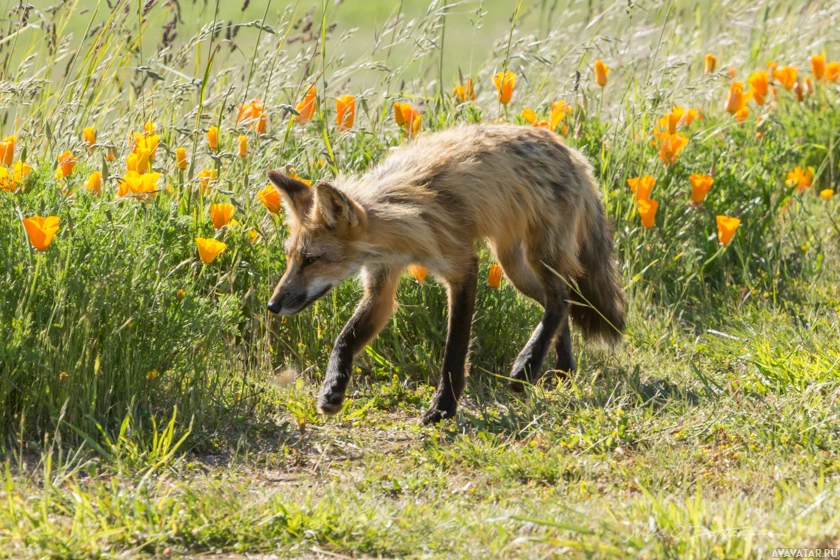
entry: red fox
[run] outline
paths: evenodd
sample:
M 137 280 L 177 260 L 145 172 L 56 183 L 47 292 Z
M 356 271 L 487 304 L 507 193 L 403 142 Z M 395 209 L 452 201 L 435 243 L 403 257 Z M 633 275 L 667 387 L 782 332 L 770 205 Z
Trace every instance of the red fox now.
M 557 371 L 570 372 L 576 370 L 569 329 L 569 314 L 584 335 L 614 345 L 620 341 L 625 319 L 625 302 L 614 259 L 612 236 L 590 165 L 581 154 L 565 145 L 559 136 L 543 128 L 506 125 L 466 125 L 419 137 L 395 151 L 362 177 L 338 177 L 334 183 L 321 182 L 311 187 L 274 169 L 267 174 L 284 199 L 289 233 L 286 244 L 287 267 L 267 306 L 272 313 L 295 315 L 349 277 L 360 273 L 365 295 L 335 342 L 317 404 L 324 415 L 340 412 L 352 370 L 352 359 L 379 333 L 395 310 L 395 294 L 401 274 L 411 264 L 420 264 L 443 281 L 448 289 L 448 329 L 440 382 L 422 422 L 428 424 L 454 416 L 464 386 L 478 275 L 475 241 L 488 241 L 511 284 L 544 308 L 542 320 L 512 366 L 510 388 L 521 391 L 525 382 L 536 382 L 548 347 L 555 346 Z

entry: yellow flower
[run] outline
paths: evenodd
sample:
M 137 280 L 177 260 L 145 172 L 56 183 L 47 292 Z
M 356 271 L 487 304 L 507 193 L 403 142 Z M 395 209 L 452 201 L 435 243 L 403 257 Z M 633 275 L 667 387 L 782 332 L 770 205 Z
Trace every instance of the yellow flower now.
M 493 76 L 494 85 L 497 90 L 497 99 L 503 104 L 508 104 L 511 100 L 517 77 L 514 73 L 507 71 L 503 72 L 499 72 Z
M 89 147 L 93 146 L 96 142 L 96 133 L 94 127 L 88 127 L 83 129 L 83 139 L 87 142 Z
M 127 170 L 135 171 L 139 173 L 146 173 L 149 171 L 150 153 L 148 150 L 138 148 L 127 156 L 126 161 L 126 166 Z
M 18 180 L 16 180 L 13 174 L 5 167 L 0 166 L 0 191 L 13 192 L 17 191 L 18 185 Z
M 627 180 L 628 185 L 631 191 L 638 200 L 649 200 L 653 188 L 656 182 L 655 178 L 649 175 L 646 175 L 642 177 L 631 178 Z
M 647 229 L 653 228 L 655 224 L 655 219 L 659 204 L 656 200 L 650 199 L 639 199 L 637 202 L 638 210 L 643 226 Z
M 218 127 L 212 125 L 207 132 L 208 145 L 210 150 L 217 150 L 219 145 L 218 140 Z
M 473 81 L 471 78 L 467 78 L 463 84 L 456 85 L 453 91 L 454 94 L 460 103 L 464 103 L 468 101 L 475 100 L 476 97 L 474 89 Z
M 200 260 L 205 264 L 211 264 L 227 246 L 225 243 L 212 238 L 197 238 L 196 243 L 198 248 Z
M 604 87 L 607 85 L 607 81 L 610 68 L 605 65 L 599 58 L 594 64 L 594 71 L 596 82 L 599 86 Z
M 23 219 L 23 224 L 27 233 L 31 245 L 38 251 L 43 251 L 47 249 L 51 243 L 54 236 L 58 231 L 60 219 L 58 216 L 50 216 L 46 218 L 39 216 L 32 217 Z
M 231 204 L 210 204 L 210 214 L 214 224 L 215 229 L 219 229 L 229 224 L 235 207 Z
M 714 179 L 708 175 L 696 174 L 691 174 L 689 178 L 691 186 L 691 201 L 696 204 L 702 204 L 714 181 Z
M 765 105 L 765 98 L 769 92 L 769 76 L 767 72 L 763 70 L 752 74 L 747 78 L 752 92 L 752 97 L 758 105 Z
M 796 186 L 798 192 L 802 192 L 806 188 L 811 188 L 814 172 L 814 168 L 810 166 L 803 170 L 801 167 L 797 166 L 794 170 L 787 173 L 787 180 L 786 182 L 787 186 Z
M 206 193 L 207 189 L 216 181 L 217 177 L 217 172 L 214 170 L 203 169 L 198 175 L 199 180 L 200 178 L 200 186 L 202 194 Z
M 413 264 L 407 267 L 417 283 L 423 283 L 426 277 L 428 272 L 426 268 L 419 265 Z
M 748 118 L 750 111 L 748 106 L 744 106 L 738 110 L 735 114 L 736 121 L 739 123 L 742 123 Z
M 13 170 L 14 174 L 14 179 L 16 182 L 20 182 L 27 178 L 30 174 L 32 167 L 23 161 L 19 161 L 14 164 Z
M 11 166 L 13 162 L 16 143 L 17 138 L 14 136 L 5 137 L 3 142 L 0 142 L 0 164 L 7 166 Z
M 153 135 L 146 133 L 134 133 L 134 146 L 133 151 L 138 153 L 142 152 L 146 152 L 150 160 L 153 160 L 156 154 L 160 139 L 159 135 Z
M 61 178 L 66 177 L 71 174 L 76 164 L 76 159 L 70 151 L 64 151 L 58 158 L 58 169 L 60 170 Z M 56 175 L 60 174 L 57 171 Z
M 317 92 L 315 86 L 311 86 L 307 91 L 302 101 L 298 102 L 295 106 L 295 110 L 300 114 L 296 116 L 296 122 L 300 124 L 306 123 L 313 118 L 316 108 L 317 98 L 316 96 Z
M 740 223 L 740 219 L 730 217 L 723 215 L 717 215 L 716 220 L 718 231 L 718 238 L 721 244 L 725 246 L 730 243 Z
M 834 62 L 829 62 L 826 66 L 825 76 L 829 81 L 836 82 L 840 77 L 840 62 L 832 61 Z
M 148 121 L 144 124 L 144 131 L 148 134 L 153 134 L 157 129 L 157 127 L 150 117 Z
M 239 158 L 243 158 L 247 157 L 248 147 L 248 143 L 246 135 L 240 135 L 238 138 L 238 150 L 237 154 Z
M 817 80 L 822 79 L 825 74 L 826 66 L 826 58 L 824 54 L 822 55 L 816 55 L 811 57 L 811 61 L 812 73 Z
M 685 136 L 679 133 L 673 134 L 661 134 L 657 135 L 661 142 L 659 154 L 659 157 L 663 162 L 665 166 L 672 165 L 677 159 L 679 155 L 688 143 L 689 139 Z
M 181 147 L 176 149 L 176 164 L 178 169 L 182 171 L 187 169 L 188 164 L 187 159 L 187 152 L 185 147 Z
M 783 67 L 773 71 L 773 76 L 780 81 L 781 84 L 787 89 L 792 89 L 797 79 L 798 71 L 796 67 L 788 66 Z
M 741 82 L 733 82 L 730 87 L 725 104 L 725 111 L 735 115 L 745 104 L 744 93 L 743 95 L 744 84 Z
M 158 370 L 155 369 L 151 370 L 147 373 L 147 379 L 152 380 L 156 379 L 159 375 L 159 374 Z
M 823 200 L 828 201 L 834 194 L 834 190 L 832 189 L 825 189 L 820 191 L 820 195 Z
M 102 174 L 97 171 L 92 173 L 88 178 L 85 185 L 91 193 L 98 195 L 101 194 Z
M 266 208 L 272 213 L 279 213 L 282 208 L 281 200 L 281 196 L 278 190 L 272 185 L 268 185 L 258 193 L 258 197 Z
M 349 130 L 353 127 L 354 123 L 356 103 L 355 96 L 351 95 L 345 95 L 340 97 L 336 98 L 336 115 L 338 130 L 343 131 Z
M 704 73 L 707 75 L 713 73 L 715 70 L 717 61 L 717 57 L 713 54 L 705 54 L 705 68 Z
M 489 287 L 493 289 L 497 289 L 500 287 L 501 281 L 503 275 L 503 271 L 501 266 L 497 264 L 492 264 L 489 268 L 488 272 L 487 281 Z

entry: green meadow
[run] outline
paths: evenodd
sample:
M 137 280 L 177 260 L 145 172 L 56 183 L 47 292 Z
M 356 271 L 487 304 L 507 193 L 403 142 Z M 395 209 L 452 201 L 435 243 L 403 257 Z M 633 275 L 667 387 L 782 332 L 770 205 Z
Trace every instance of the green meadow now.
M 779 548 L 840 549 L 840 195 L 840 8 L 832 1 L 385 0 L 374 2 L 39 0 L 30 4 L 6 0 L 0 21 L 0 302 L 0 558 L 579 558 L 771 558 Z M 486 280 L 494 257 L 483 247 L 467 391 L 456 417 L 426 428 L 418 424 L 438 381 L 446 333 L 446 289 L 431 274 L 421 282 L 407 272 L 400 284 L 398 313 L 357 359 L 344 411 L 332 418 L 317 414 L 315 399 L 334 341 L 361 296 L 361 284 L 351 279 L 295 318 L 270 315 L 265 306 L 285 267 L 286 225 L 265 171 L 278 168 L 313 182 L 364 172 L 415 135 L 478 122 L 550 127 L 591 161 L 611 224 L 630 313 L 622 346 L 610 353 L 572 335 L 579 370 L 562 384 L 551 374 L 519 395 L 505 389 L 510 366 L 542 314 L 504 278 L 497 287 Z M 504 104 L 492 79 L 502 71 L 517 78 Z M 452 91 L 472 80 L 474 95 Z

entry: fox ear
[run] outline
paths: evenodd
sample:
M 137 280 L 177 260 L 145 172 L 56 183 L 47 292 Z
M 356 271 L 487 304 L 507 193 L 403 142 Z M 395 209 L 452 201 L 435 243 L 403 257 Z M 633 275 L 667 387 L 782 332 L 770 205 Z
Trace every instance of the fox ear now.
M 365 211 L 358 203 L 341 191 L 329 184 L 321 182 L 315 186 L 315 199 L 316 217 L 329 227 L 343 226 L 353 228 L 365 222 Z
M 275 187 L 285 198 L 288 204 L 297 217 L 303 218 L 309 211 L 311 207 L 313 198 L 313 192 L 312 188 L 302 182 L 288 176 L 279 170 L 271 170 L 267 173 L 270 181 Z

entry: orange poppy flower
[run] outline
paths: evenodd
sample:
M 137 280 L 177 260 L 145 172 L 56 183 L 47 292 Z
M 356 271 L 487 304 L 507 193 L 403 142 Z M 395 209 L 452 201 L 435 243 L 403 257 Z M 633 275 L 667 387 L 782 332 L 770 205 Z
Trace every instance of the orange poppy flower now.
M 492 77 L 494 85 L 497 90 L 497 97 L 501 104 L 508 104 L 511 100 L 517 77 L 514 73 L 507 71 L 499 72 Z
M 202 194 L 206 193 L 207 189 L 216 181 L 217 177 L 217 172 L 214 170 L 203 169 L 198 175 L 199 180 L 200 178 L 200 186 Z
M 487 282 L 489 287 L 493 289 L 497 289 L 500 287 L 501 281 L 503 275 L 503 271 L 501 266 L 497 264 L 491 264 L 488 271 Z
M 826 58 L 824 54 L 822 55 L 816 55 L 811 57 L 811 61 L 812 73 L 817 80 L 822 79 L 825 74 L 826 66 Z
M 88 143 L 88 147 L 93 146 L 96 142 L 96 133 L 94 127 L 88 127 L 83 129 L 82 134 L 83 132 L 83 139 Z
M 611 69 L 602 62 L 601 59 L 597 59 L 594 64 L 594 72 L 596 83 L 601 87 L 606 87 L 608 79 L 608 75 Z
M 38 251 L 44 251 L 49 247 L 53 239 L 59 228 L 60 217 L 56 216 L 49 216 L 45 218 L 40 216 L 31 217 L 23 219 L 23 224 L 27 233 L 31 245 Z
M 181 147 L 176 149 L 176 164 L 178 169 L 183 171 L 187 169 L 188 164 L 187 157 L 187 151 L 185 147 Z
M 714 181 L 714 179 L 707 175 L 695 174 L 691 174 L 689 178 L 691 186 L 691 201 L 696 204 L 702 204 Z
M 752 97 L 758 105 L 765 105 L 765 98 L 769 92 L 769 76 L 766 71 L 763 70 L 752 74 L 747 78 L 752 92 Z
M 834 190 L 832 189 L 825 189 L 820 191 L 820 196 L 823 200 L 828 201 L 834 194 Z
M 336 98 L 336 115 L 338 130 L 341 131 L 351 130 L 354 124 L 356 104 L 355 96 L 351 95 L 345 95 L 340 97 Z
M 743 91 L 745 85 L 741 82 L 733 82 L 730 87 L 725 104 L 725 111 L 734 114 L 744 106 L 745 102 Z
M 840 78 L 840 62 L 832 61 L 834 62 L 830 62 L 826 65 L 825 78 L 830 81 L 835 82 Z
M 456 85 L 453 91 L 453 93 L 460 103 L 464 103 L 476 99 L 476 95 L 474 89 L 473 81 L 471 78 L 467 78 L 463 84 Z
M 716 220 L 718 231 L 718 238 L 721 244 L 725 246 L 730 243 L 740 223 L 740 219 L 726 216 L 724 215 L 717 215 Z
M 704 74 L 708 75 L 715 71 L 717 61 L 717 57 L 713 54 L 705 54 L 705 65 Z
M 11 166 L 13 162 L 16 143 L 17 138 L 14 136 L 9 136 L 4 138 L 4 142 L 0 142 L 0 164 L 7 166 Z
M 302 101 L 298 102 L 295 106 L 295 110 L 299 113 L 296 117 L 296 123 L 303 124 L 310 121 L 313 117 L 315 113 L 317 100 L 317 92 L 315 86 L 311 86 L 307 91 Z
M 218 131 L 218 127 L 212 125 L 207 132 L 208 145 L 210 150 L 217 150 L 219 146 Z
M 228 225 L 234 211 L 234 206 L 231 204 L 210 204 L 210 213 L 215 229 L 219 229 L 226 225 Z
M 238 150 L 237 154 L 239 158 L 243 158 L 247 157 L 248 149 L 248 141 L 246 135 L 240 135 L 238 138 Z
M 56 175 L 61 175 L 62 178 L 67 176 L 71 174 L 76 164 L 76 159 L 70 151 L 64 151 L 58 158 L 58 170 L 60 170 L 60 173 L 57 171 Z
M 135 171 L 128 171 L 120 180 L 118 184 L 118 196 L 124 196 L 130 193 L 136 196 L 138 199 L 155 198 L 158 187 L 157 182 L 162 175 L 159 173 L 139 173 Z
M 627 180 L 628 186 L 638 200 L 649 200 L 653 188 L 656 182 L 655 178 L 649 175 L 646 175 L 641 177 L 631 178 Z
M 798 72 L 797 67 L 786 66 L 785 67 L 779 68 L 773 71 L 773 76 L 780 81 L 781 84 L 787 89 L 792 89 L 797 80 Z
M 237 117 L 237 125 L 243 123 L 251 126 L 259 133 L 265 133 L 266 116 L 263 110 L 263 106 L 260 104 L 259 99 L 256 98 L 251 102 L 244 105 L 240 105 Z
M 670 166 L 676 161 L 681 151 L 685 148 L 689 141 L 687 137 L 679 133 L 673 134 L 665 134 L 657 135 L 661 141 L 659 157 L 665 166 Z
M 560 100 L 552 103 L 552 109 L 550 115 L 549 123 L 552 130 L 556 130 L 560 123 L 565 119 L 566 115 L 573 112 L 573 108 L 564 101 Z
M 638 210 L 643 226 L 647 229 L 653 228 L 655 224 L 655 219 L 659 204 L 656 200 L 650 199 L 637 199 Z
M 282 207 L 281 196 L 278 190 L 272 185 L 268 185 L 262 190 L 258 192 L 258 197 L 266 208 L 272 213 L 279 213 Z
M 739 123 L 742 123 L 748 118 L 750 111 L 748 106 L 744 106 L 739 109 L 735 114 L 736 121 Z
M 419 265 L 413 264 L 407 267 L 417 283 L 423 283 L 427 276 L 428 272 L 426 268 Z
M 225 250 L 227 246 L 225 243 L 212 238 L 197 238 L 196 243 L 198 248 L 200 260 L 205 264 L 210 264 L 217 258 L 219 254 Z
M 92 173 L 88 178 L 85 183 L 85 185 L 89 191 L 93 194 L 97 195 L 101 194 L 102 176 L 101 172 L 96 171 Z
M 787 178 L 786 183 L 788 187 L 796 186 L 798 192 L 802 192 L 804 189 L 812 187 L 812 182 L 814 174 L 814 168 L 810 166 L 803 170 L 801 167 L 797 166 L 794 170 L 787 173 Z
M 401 126 L 405 126 L 405 132 L 406 136 L 411 136 L 419 130 L 422 121 L 422 117 L 418 110 L 409 103 L 394 102 L 394 117 L 395 123 Z

